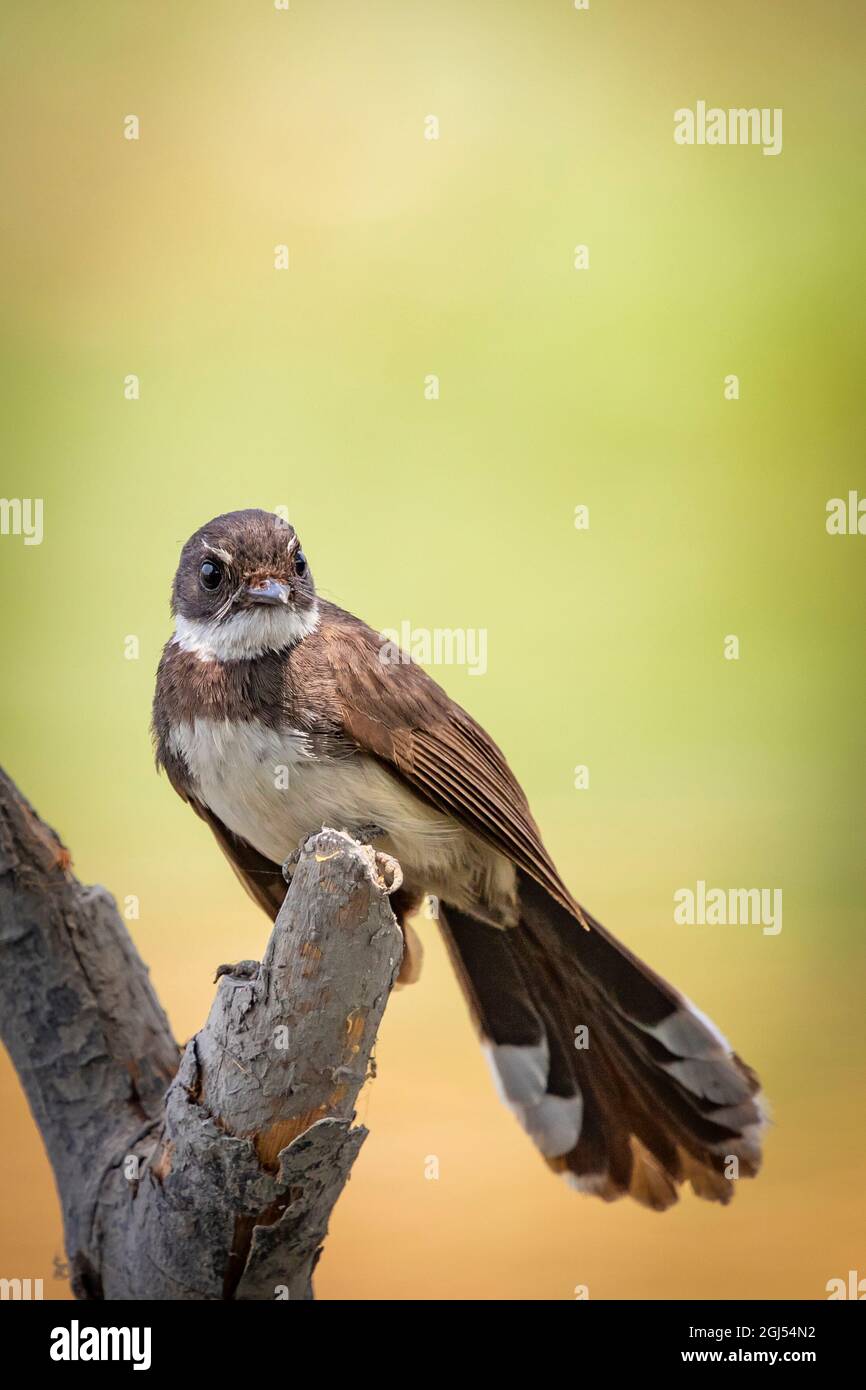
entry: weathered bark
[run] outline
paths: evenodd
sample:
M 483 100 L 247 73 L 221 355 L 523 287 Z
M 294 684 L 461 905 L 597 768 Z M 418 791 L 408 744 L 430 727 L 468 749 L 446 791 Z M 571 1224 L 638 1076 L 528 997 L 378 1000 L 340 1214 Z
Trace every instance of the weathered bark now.
M 76 881 L 63 845 L 0 771 L 0 1027 L 45 1143 L 60 1195 L 74 1291 L 79 1298 L 192 1299 L 312 1298 L 311 1278 L 331 1214 L 367 1131 L 352 1126 L 354 1103 L 367 1073 L 377 1029 L 402 956 L 402 937 L 388 903 L 390 865 L 344 832 L 324 829 L 306 842 L 262 961 L 222 969 L 209 1019 L 180 1056 L 147 974 L 109 894 Z

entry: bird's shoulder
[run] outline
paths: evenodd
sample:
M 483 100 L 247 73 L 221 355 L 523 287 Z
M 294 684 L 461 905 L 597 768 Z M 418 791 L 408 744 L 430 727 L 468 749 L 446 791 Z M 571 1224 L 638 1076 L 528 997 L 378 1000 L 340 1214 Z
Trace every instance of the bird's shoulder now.
M 308 694 L 318 682 L 326 697 L 316 703 L 345 742 L 391 766 L 412 788 L 440 810 L 449 813 L 531 873 L 571 913 L 575 906 L 549 857 L 523 791 L 500 748 L 486 730 L 439 686 L 435 680 L 383 635 L 334 604 L 323 605 L 318 628 L 293 650 L 292 661 L 309 663 L 302 685 Z
M 455 712 L 468 718 L 435 680 L 387 636 L 332 602 L 321 602 L 318 627 L 292 649 L 289 661 L 293 686 L 318 700 L 321 710 L 335 716 L 347 711 L 349 715 L 367 713 L 398 730 L 452 718 Z

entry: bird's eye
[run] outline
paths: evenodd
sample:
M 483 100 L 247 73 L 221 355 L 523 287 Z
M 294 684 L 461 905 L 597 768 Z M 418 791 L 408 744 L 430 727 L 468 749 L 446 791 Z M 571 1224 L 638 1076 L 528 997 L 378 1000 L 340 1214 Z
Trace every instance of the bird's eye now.
M 222 578 L 222 567 L 217 563 L 210 560 L 205 560 L 200 567 L 200 581 L 203 587 L 207 590 L 212 591 L 218 588 Z
M 298 576 L 303 576 L 307 568 L 307 561 L 303 551 L 299 549 L 296 553 L 294 559 L 294 563 L 295 571 Z

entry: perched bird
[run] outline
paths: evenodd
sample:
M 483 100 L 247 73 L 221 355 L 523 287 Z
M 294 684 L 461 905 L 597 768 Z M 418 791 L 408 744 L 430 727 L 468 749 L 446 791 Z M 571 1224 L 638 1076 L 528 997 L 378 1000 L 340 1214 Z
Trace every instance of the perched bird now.
M 403 886 L 392 901 L 407 939 L 409 977 L 417 968 L 417 943 L 406 921 L 427 893 L 440 901 L 439 923 L 500 1092 L 552 1168 L 577 1189 L 609 1200 L 627 1194 L 655 1210 L 670 1206 L 684 1180 L 702 1197 L 727 1203 L 737 1178 L 757 1173 L 764 1117 L 755 1077 L 709 1020 L 609 934 L 572 897 L 547 853 L 523 792 L 494 741 L 424 670 L 407 659 L 393 660 L 393 644 L 346 611 L 319 597 L 295 529 L 274 515 L 248 509 L 219 516 L 196 532 L 183 547 L 171 594 L 176 627 L 159 664 L 153 714 L 157 758 L 178 794 L 206 821 L 251 897 L 274 919 L 287 891 L 281 866 L 304 837 L 324 825 L 365 832 L 403 867 Z

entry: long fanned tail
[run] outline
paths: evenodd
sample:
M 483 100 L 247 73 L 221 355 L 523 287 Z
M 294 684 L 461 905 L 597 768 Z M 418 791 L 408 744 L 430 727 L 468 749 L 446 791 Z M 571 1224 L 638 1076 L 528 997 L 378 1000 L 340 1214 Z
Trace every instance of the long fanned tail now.
M 446 906 L 441 925 L 456 969 L 477 1022 L 497 1087 L 549 1164 L 575 1188 L 611 1200 L 627 1194 L 653 1209 L 663 1210 L 677 1200 L 679 1185 L 688 1180 L 697 1196 L 725 1203 L 733 1198 L 736 1178 L 755 1176 L 761 1163 L 760 1140 L 765 1121 L 757 1080 L 710 1021 L 584 912 L 587 930 L 527 874 L 519 872 L 520 926 L 500 930 Z

